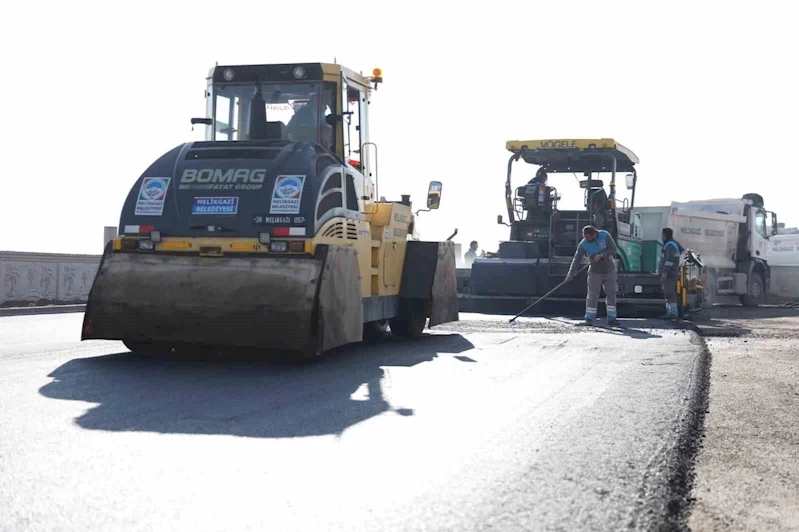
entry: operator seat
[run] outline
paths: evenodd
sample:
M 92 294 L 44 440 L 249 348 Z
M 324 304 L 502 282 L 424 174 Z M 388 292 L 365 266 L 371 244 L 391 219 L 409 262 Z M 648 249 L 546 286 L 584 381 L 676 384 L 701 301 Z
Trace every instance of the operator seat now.
M 609 201 L 607 194 L 603 188 L 591 189 L 591 208 L 592 212 L 608 210 L 610 206 Z
M 592 189 L 591 203 L 590 204 L 592 216 L 590 223 L 596 227 L 602 229 L 606 224 L 607 213 L 610 211 L 610 203 L 607 194 L 603 188 L 596 189 Z

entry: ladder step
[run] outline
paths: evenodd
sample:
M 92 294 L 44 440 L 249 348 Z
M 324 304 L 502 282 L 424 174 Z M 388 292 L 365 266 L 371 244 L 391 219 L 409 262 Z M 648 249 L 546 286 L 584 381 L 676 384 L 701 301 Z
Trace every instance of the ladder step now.
M 380 241 L 382 240 L 373 240 L 371 241 L 371 245 L 373 248 L 377 248 L 381 247 L 382 242 Z
M 372 267 L 371 270 L 371 275 L 375 276 L 378 275 L 379 275 L 379 268 L 377 267 Z

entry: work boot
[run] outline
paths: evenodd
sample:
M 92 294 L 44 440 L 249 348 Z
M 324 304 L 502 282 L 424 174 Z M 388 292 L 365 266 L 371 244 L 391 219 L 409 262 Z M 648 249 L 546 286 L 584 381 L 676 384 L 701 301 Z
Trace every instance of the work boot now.
M 611 326 L 620 326 L 620 323 L 618 319 L 614 318 L 613 319 L 609 319 L 607 323 Z
M 667 313 L 658 317 L 660 318 L 658 319 L 667 320 L 676 320 L 678 316 L 670 313 Z

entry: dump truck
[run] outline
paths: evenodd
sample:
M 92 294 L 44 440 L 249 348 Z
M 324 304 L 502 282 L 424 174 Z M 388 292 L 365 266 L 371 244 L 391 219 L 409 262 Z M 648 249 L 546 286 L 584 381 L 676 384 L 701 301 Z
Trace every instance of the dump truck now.
M 643 238 L 649 242 L 644 252 L 645 262 L 652 263 L 659 257 L 661 244 L 657 241 L 662 227 L 671 227 L 674 232 L 674 237 L 683 247 L 692 249 L 699 255 L 705 266 L 706 305 L 721 302 L 723 297 L 736 297 L 746 306 L 755 306 L 763 302 L 771 288 L 770 240 L 778 233 L 777 215 L 765 209 L 763 196 L 755 193 L 748 193 L 739 198 L 727 198 L 673 202 L 669 206 L 655 207 L 643 207 L 636 209 L 642 218 Z
M 460 312 L 514 313 L 549 292 L 564 280 L 586 224 L 608 231 L 617 243 L 618 286 L 617 301 L 621 307 L 629 304 L 655 306 L 666 305 L 660 278 L 656 273 L 657 267 L 645 268 L 642 262 L 644 245 L 641 217 L 634 204 L 638 178 L 636 166 L 640 161 L 633 152 L 611 138 L 597 139 L 551 139 L 507 142 L 506 149 L 510 152 L 505 183 L 505 199 L 508 222 L 500 215 L 496 221 L 509 227 L 510 239 L 499 243 L 499 250 L 489 257 L 476 259 L 470 269 L 458 268 L 458 302 Z M 701 265 L 696 256 L 690 256 L 681 263 L 680 312 L 698 310 L 702 307 Z M 547 298 L 551 301 L 580 301 L 586 298 L 586 272 Z M 561 204 L 570 180 L 561 180 L 562 173 L 572 175 L 577 179 L 583 198 L 581 209 L 562 209 Z M 513 179 L 519 162 L 525 163 L 521 172 L 528 177 L 533 174 L 529 168 L 537 169 L 532 180 L 513 189 Z M 630 199 L 617 200 L 617 176 L 620 172 L 625 175 L 625 185 Z
M 372 95 L 383 80 L 380 68 L 365 76 L 338 64 L 300 63 L 216 66 L 209 71 L 206 91 L 207 115 L 190 121 L 205 128 L 205 140 L 180 144 L 152 163 L 133 184 L 121 210 L 119 236 L 107 245 L 89 295 L 82 328 L 82 339 L 121 339 L 131 351 L 149 353 L 189 350 L 202 346 L 283 351 L 299 358 L 315 357 L 331 349 L 388 331 L 402 337 L 420 336 L 425 327 L 458 320 L 453 242 L 426 242 L 412 239 L 414 218 L 409 194 L 391 202 L 379 196 L 377 146 L 369 134 Z M 442 182 L 432 181 L 428 190 L 427 209 L 439 208 Z

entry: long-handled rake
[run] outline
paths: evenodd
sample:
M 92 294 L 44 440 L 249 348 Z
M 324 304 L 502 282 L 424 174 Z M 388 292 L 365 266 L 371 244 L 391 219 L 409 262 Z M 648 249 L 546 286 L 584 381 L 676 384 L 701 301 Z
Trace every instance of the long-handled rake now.
M 544 300 L 570 281 L 572 279 L 566 279 L 547 293 L 538 299 L 523 310 L 509 321 L 509 323 L 514 323 L 517 318 L 521 316 L 534 306 Z M 575 277 L 589 267 L 589 264 L 585 264 L 575 275 Z

